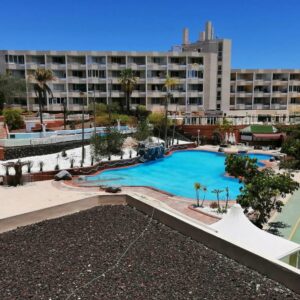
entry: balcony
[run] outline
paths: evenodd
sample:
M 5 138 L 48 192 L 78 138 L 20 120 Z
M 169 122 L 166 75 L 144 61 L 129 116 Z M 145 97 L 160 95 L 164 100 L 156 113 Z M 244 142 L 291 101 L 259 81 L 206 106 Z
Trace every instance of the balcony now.
M 85 64 L 73 63 L 68 63 L 67 66 L 68 69 L 71 70 L 86 70 L 86 66 Z
M 251 97 L 252 96 L 252 92 L 246 91 L 239 91 L 235 93 L 237 97 L 244 97 L 242 98 L 247 97 Z
M 188 91 L 187 93 L 187 97 L 190 97 L 188 98 L 193 97 L 191 98 L 195 97 L 193 98 L 199 97 L 203 95 L 203 92 L 197 91 Z M 186 94 L 184 93 L 183 93 L 184 95 Z
M 287 104 L 271 104 L 271 108 L 270 106 L 271 109 L 280 110 L 286 110 L 287 108 Z
M 162 70 L 166 70 L 167 69 L 167 65 L 165 64 L 152 63 L 148 63 L 147 65 L 147 69 L 150 70 L 158 70 L 158 71 Z
M 158 91 L 160 90 L 156 91 L 154 91 L 150 90 L 152 91 L 147 91 L 147 95 L 150 97 L 157 97 L 155 98 L 165 97 L 166 95 L 167 94 L 163 91 Z
M 203 64 L 199 64 L 195 63 L 196 64 L 188 64 L 187 66 L 189 70 L 199 70 L 204 68 L 204 65 Z
M 88 69 L 91 70 L 106 70 L 106 66 L 105 64 L 101 64 L 91 63 L 92 64 L 88 64 Z
M 46 66 L 46 68 L 53 70 L 65 70 L 66 68 L 66 64 L 59 64 L 51 63 L 47 63 Z
M 86 80 L 88 80 L 84 77 L 70 77 L 72 76 L 68 77 L 68 82 L 71 83 L 86 83 Z
M 146 96 L 146 92 L 144 91 L 140 91 L 134 90 L 132 93 L 131 97 L 137 98 L 144 97 Z
M 111 70 L 122 70 L 126 68 L 126 64 L 125 64 L 109 63 L 107 66 L 108 69 Z
M 33 70 L 40 68 L 44 68 L 45 66 L 45 64 L 42 64 L 34 62 L 28 62 L 30 63 L 26 63 L 26 68 L 29 69 L 35 69 Z
M 124 97 L 124 93 L 121 91 L 111 91 L 111 97 Z
M 145 64 L 138 64 L 131 62 L 133 63 L 128 63 L 127 66 L 127 68 L 131 68 L 133 70 L 145 70 L 146 68 Z
M 99 83 L 106 83 L 106 78 L 94 77 L 88 77 L 87 79 L 88 83 L 96 84 Z
M 184 70 L 186 69 L 186 65 L 176 64 L 172 63 L 168 65 L 168 69 L 171 70 Z
M 147 79 L 147 83 L 152 84 L 164 84 L 165 80 L 165 78 L 155 77 L 148 77 Z

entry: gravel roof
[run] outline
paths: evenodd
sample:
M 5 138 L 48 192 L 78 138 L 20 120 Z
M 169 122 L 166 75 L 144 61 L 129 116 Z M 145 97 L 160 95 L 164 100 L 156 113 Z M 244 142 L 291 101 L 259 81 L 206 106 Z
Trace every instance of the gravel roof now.
M 127 206 L 102 206 L 61 218 L 47 221 L 17 229 L 0 235 L 0 287 L 1 299 L 67 299 L 69 294 L 69 299 L 235 299 L 300 299 L 300 296 L 281 285 L 179 233 L 160 223 L 153 220 L 149 223 L 149 217 Z M 111 269 L 120 256 L 145 228 L 149 224 L 144 233 L 126 253 L 115 268 Z M 105 276 L 100 276 L 106 271 Z

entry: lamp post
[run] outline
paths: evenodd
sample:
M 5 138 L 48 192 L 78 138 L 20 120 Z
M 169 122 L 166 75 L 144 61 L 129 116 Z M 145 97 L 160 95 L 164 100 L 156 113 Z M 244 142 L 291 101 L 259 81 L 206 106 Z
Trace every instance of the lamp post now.
M 66 130 L 66 118 L 67 108 L 66 110 L 67 106 L 66 100 L 65 98 L 62 102 L 63 107 L 63 111 L 64 125 L 64 130 Z
M 198 129 L 197 132 L 198 133 L 197 137 L 198 143 L 198 147 L 200 144 L 200 129 Z
M 94 123 L 93 121 L 94 129 L 94 135 L 96 135 L 96 106 L 95 91 L 95 85 L 93 91 L 88 91 L 88 94 L 93 93 L 93 113 Z
M 81 166 L 83 166 L 84 162 L 85 153 L 84 152 L 84 98 L 82 98 L 82 153 Z M 84 96 L 84 93 L 82 92 L 79 93 L 81 94 L 79 95 Z

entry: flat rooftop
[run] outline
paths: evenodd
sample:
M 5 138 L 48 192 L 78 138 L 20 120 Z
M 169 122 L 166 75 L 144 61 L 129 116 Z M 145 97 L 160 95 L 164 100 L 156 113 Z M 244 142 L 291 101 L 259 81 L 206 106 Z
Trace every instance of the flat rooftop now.
M 100 206 L 90 210 L 24 227 L 0 235 L 0 267 L 1 271 L 0 287 L 2 299 L 151 299 L 251 299 L 300 299 L 298 295 L 276 282 L 218 253 L 127 206 Z M 116 266 L 116 261 L 128 250 Z

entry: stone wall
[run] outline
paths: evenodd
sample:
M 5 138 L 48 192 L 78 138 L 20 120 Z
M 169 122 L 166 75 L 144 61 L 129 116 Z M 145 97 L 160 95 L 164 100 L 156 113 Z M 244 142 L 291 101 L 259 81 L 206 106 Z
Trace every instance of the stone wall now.
M 19 158 L 31 156 L 43 155 L 48 154 L 60 152 L 63 150 L 68 150 L 74 148 L 79 147 L 83 144 L 82 143 L 81 141 L 73 141 L 69 142 L 59 143 L 54 144 L 36 145 L 25 146 L 15 147 L 6 147 L 4 150 L 4 159 L 6 160 Z M 91 142 L 87 140 L 86 142 L 85 140 L 85 145 L 87 145 Z

